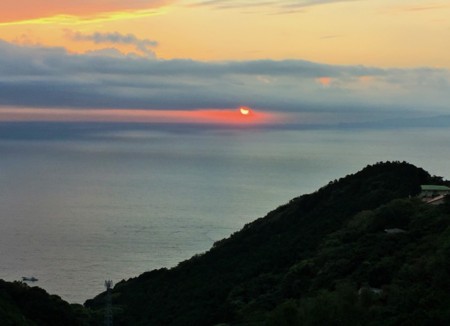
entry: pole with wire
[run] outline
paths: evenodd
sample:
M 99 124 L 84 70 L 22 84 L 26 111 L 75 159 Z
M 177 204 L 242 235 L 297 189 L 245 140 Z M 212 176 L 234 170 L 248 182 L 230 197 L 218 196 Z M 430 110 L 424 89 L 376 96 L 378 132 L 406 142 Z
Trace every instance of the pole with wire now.
M 113 284 L 112 280 L 106 280 L 104 284 L 105 284 L 106 289 L 106 293 L 105 320 L 105 326 L 113 326 L 113 321 L 112 304 L 111 291 Z

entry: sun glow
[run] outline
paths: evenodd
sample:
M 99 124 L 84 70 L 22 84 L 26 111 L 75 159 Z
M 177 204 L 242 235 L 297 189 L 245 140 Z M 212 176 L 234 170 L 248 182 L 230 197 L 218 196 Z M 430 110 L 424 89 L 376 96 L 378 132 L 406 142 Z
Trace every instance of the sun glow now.
M 280 123 L 285 121 L 283 116 L 268 112 L 255 112 L 247 107 L 240 107 L 238 112 L 234 109 L 202 109 L 189 111 L 173 110 L 105 109 L 94 109 L 84 110 L 80 109 L 36 108 L 0 108 L 0 121 L 39 121 L 54 122 L 58 121 L 87 122 L 107 122 L 152 123 L 185 123 L 204 124 L 253 125 L 273 123 Z
M 240 107 L 239 110 L 242 115 L 247 116 L 249 115 L 251 111 L 250 108 L 246 107 L 242 106 L 244 107 Z

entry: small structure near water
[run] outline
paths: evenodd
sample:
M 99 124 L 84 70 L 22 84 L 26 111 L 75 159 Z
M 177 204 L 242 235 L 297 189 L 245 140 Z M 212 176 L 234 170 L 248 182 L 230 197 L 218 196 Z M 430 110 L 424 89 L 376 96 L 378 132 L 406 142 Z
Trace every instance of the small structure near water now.
M 446 195 L 450 194 L 450 188 L 446 186 L 442 185 L 421 185 L 421 192 L 420 197 L 425 198 L 431 198 L 436 197 L 442 195 Z
M 421 192 L 419 196 L 424 202 L 434 205 L 439 205 L 444 203 L 445 197 L 445 196 L 450 195 L 450 188 L 446 186 L 440 185 L 421 185 Z

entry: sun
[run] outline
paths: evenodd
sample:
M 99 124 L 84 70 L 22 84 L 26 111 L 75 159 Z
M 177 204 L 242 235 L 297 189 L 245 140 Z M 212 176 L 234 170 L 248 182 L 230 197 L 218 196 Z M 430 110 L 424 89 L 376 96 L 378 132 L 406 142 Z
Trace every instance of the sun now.
M 250 108 L 243 106 L 239 108 L 240 113 L 245 116 L 248 116 L 249 115 L 251 111 Z

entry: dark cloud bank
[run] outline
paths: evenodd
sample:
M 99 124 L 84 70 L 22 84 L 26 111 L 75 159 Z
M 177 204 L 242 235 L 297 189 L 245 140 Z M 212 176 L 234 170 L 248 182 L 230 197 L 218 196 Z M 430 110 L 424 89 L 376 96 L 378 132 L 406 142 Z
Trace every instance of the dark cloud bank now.
M 163 60 L 133 55 L 123 55 L 117 52 L 106 54 L 102 52 L 77 55 L 68 53 L 62 48 L 55 48 L 20 46 L 0 40 L 0 106 L 15 107 L 66 108 L 78 108 L 82 109 L 99 108 L 175 110 L 216 109 L 231 108 L 243 105 L 250 106 L 258 110 L 275 112 L 333 114 L 342 122 L 356 115 L 364 116 L 366 121 L 377 121 L 389 118 L 412 117 L 419 115 L 442 115 L 449 113 L 450 93 L 450 72 L 445 69 L 426 68 L 404 69 L 386 69 L 356 65 L 343 66 L 322 64 L 299 60 L 267 60 L 204 62 L 191 60 Z M 96 38 L 99 42 L 109 40 L 124 42 L 144 42 L 143 45 L 150 46 L 150 40 L 137 40 L 130 36 L 124 40 L 122 35 L 97 35 L 83 36 L 78 37 Z

